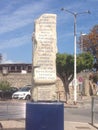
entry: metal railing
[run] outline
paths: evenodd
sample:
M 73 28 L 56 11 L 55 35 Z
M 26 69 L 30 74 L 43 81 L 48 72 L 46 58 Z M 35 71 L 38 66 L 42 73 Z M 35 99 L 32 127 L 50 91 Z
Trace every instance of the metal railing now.
M 95 125 L 95 117 L 97 113 L 98 115 L 98 96 L 94 97 L 96 96 L 92 97 L 91 104 L 91 123 L 94 127 Z M 98 122 L 97 121 L 97 123 L 98 123 Z
M 17 119 L 25 119 L 25 112 L 26 104 L 24 103 L 20 103 L 8 102 L 4 103 L 6 102 L 0 102 L 0 120 L 10 120 L 14 119 L 12 120 Z

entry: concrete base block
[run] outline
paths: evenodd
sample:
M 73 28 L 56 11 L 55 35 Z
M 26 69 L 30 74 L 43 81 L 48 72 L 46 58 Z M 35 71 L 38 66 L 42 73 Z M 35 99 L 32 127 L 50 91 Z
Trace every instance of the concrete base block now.
M 40 102 L 32 103 L 34 102 L 30 102 L 26 104 L 26 130 L 64 130 L 64 107 L 63 103 L 50 103 Z

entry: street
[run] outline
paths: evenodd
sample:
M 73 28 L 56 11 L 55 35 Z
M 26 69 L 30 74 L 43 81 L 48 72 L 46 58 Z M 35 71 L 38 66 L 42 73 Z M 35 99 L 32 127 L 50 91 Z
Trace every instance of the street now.
M 0 120 L 16 119 L 24 119 L 25 117 L 26 102 L 25 101 L 21 102 L 22 101 L 14 102 L 8 102 L 4 101 L 6 102 L 0 102 Z M 79 107 L 71 107 L 69 108 L 65 107 L 64 110 L 64 119 L 65 121 L 80 122 L 91 123 L 91 102 L 87 102 L 89 103 L 82 105 Z M 96 117 L 94 112 L 94 114 L 94 122 L 97 123 L 98 123 L 98 113 L 96 113 Z M 98 104 L 96 106 L 98 109 Z
M 86 122 L 90 123 L 91 121 L 91 113 L 90 108 L 85 108 L 87 109 L 81 108 L 65 108 L 64 113 L 64 120 L 67 121 L 71 121 L 75 122 L 73 121 L 78 122 Z
M 92 117 L 92 106 L 91 101 L 86 101 L 88 102 L 85 102 L 78 107 L 71 107 L 69 108 L 65 107 L 64 112 L 64 120 L 67 121 L 78 122 L 91 123 Z M 93 101 L 95 102 L 94 106 L 93 121 L 94 123 L 98 123 L 98 100 Z

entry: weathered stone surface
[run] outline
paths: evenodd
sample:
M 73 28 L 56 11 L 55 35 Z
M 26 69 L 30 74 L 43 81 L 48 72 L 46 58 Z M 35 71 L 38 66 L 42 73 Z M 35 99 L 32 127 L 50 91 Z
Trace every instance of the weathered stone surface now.
M 43 84 L 44 83 L 55 82 L 56 78 L 56 64 L 55 62 L 57 49 L 56 44 L 56 15 L 54 14 L 45 14 L 40 17 L 40 18 L 35 21 L 35 28 L 34 39 L 33 60 L 33 64 L 34 68 L 35 66 L 39 66 L 34 69 L 34 81 L 37 83 Z
M 57 99 L 57 86 L 56 88 L 55 84 L 47 85 L 43 84 L 45 85 L 40 86 L 42 85 L 35 85 L 33 92 L 33 100 L 36 101 L 56 101 Z
M 56 92 L 54 92 L 51 91 L 55 91 L 54 86 L 55 86 L 56 78 L 56 54 L 57 50 L 56 41 L 56 15 L 54 14 L 43 14 L 42 16 L 35 21 L 35 30 L 33 40 L 34 45 L 33 52 L 33 79 L 34 83 L 33 94 L 33 98 L 35 101 L 37 96 L 38 99 L 37 100 L 50 100 L 55 99 L 53 98 L 56 97 Z M 54 97 L 54 93 L 55 93 L 55 95 Z M 47 96 L 44 95 L 46 94 Z
M 10 73 L 7 75 L 2 75 L 0 72 L 0 82 L 3 81 L 8 81 L 10 83 L 11 87 L 17 87 L 18 88 L 23 87 L 27 85 L 31 85 L 32 82 L 30 81 L 32 80 L 31 73 L 24 74 L 18 73 Z

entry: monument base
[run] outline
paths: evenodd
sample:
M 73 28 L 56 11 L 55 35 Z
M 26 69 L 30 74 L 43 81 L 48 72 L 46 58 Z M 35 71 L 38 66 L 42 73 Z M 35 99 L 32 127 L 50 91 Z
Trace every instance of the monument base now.
M 26 130 L 64 130 L 64 105 L 61 103 L 56 102 L 52 103 L 38 102 L 34 103 L 32 102 L 28 102 L 26 105 Z
M 35 103 L 36 102 L 43 101 L 41 102 L 52 101 L 53 102 L 58 100 L 57 95 L 57 88 L 55 84 L 46 84 L 40 85 L 34 84 L 34 86 L 32 92 L 32 97 L 31 97 Z

